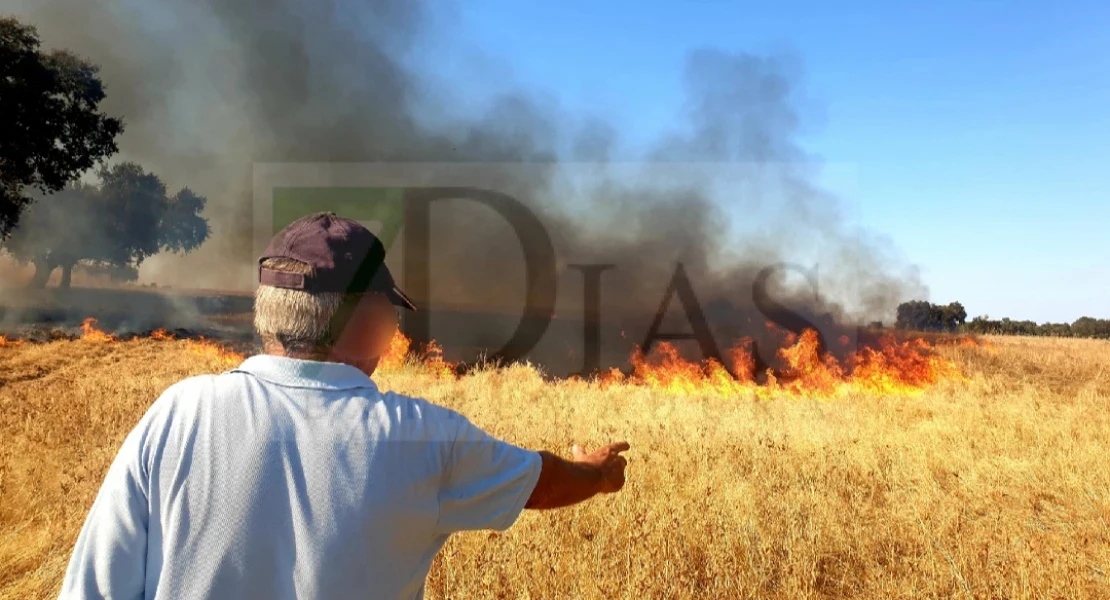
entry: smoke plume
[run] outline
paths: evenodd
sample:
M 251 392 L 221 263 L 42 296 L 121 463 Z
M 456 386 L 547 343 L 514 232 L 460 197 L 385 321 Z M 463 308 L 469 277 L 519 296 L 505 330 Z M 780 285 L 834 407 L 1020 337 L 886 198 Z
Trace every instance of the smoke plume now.
M 459 94 L 427 68 L 428 55 L 465 56 L 469 49 L 448 46 L 450 8 L 411 0 L 16 0 L 14 15 L 38 26 L 46 47 L 67 47 L 99 64 L 107 89 L 106 111 L 126 118 L 120 158 L 134 160 L 163 177 L 170 189 L 186 186 L 208 197 L 213 239 L 191 256 L 157 256 L 142 267 L 143 278 L 177 287 L 248 289 L 253 285 L 252 166 L 264 162 L 393 163 L 479 166 L 484 180 L 528 205 L 550 233 L 557 259 L 556 325 L 535 353 L 536 359 L 573 361 L 582 343 L 583 277 L 573 264 L 613 264 L 602 276 L 601 311 L 608 326 L 603 333 L 609 359 L 626 356 L 626 342 L 640 342 L 681 262 L 700 304 L 719 331 L 759 330 L 766 320 L 753 305 L 752 285 L 762 268 L 779 263 L 796 264 L 795 275 L 812 272 L 817 286 L 799 276 L 777 284 L 769 292 L 780 304 L 807 315 L 830 315 L 839 322 L 890 318 L 898 302 L 923 292 L 922 284 L 881 239 L 855 229 L 841 216 L 838 200 L 815 185 L 814 163 L 798 144 L 800 65 L 794 58 L 697 49 L 687 57 L 685 72 L 672 75 L 685 86 L 686 101 L 671 130 L 643 151 L 625 150 L 618 130 L 594 115 L 567 115 L 542 98 L 549 90 L 508 89 L 495 94 L 482 109 L 456 108 Z M 498 214 L 461 200 L 438 204 L 432 218 L 431 301 L 436 305 L 518 314 L 525 294 L 525 270 L 517 236 Z M 432 331 L 449 349 L 497 346 L 509 336 L 516 322 L 459 320 L 437 312 Z M 663 329 L 688 329 L 676 299 Z

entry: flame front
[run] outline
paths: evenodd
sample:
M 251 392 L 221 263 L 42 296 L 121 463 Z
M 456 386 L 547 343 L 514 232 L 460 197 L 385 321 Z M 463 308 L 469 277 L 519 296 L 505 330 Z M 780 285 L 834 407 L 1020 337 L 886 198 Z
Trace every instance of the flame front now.
M 649 357 L 637 347 L 630 357 L 631 369 L 627 374 L 615 368 L 595 379 L 603 387 L 618 385 L 642 386 L 680 395 L 705 394 L 767 398 L 777 396 L 832 398 L 857 393 L 904 395 L 918 393 L 945 380 L 957 381 L 964 377 L 953 362 L 937 354 L 933 345 L 922 339 L 899 340 L 893 335 L 885 335 L 873 346 L 865 346 L 851 353 L 842 363 L 829 353 L 821 354 L 818 334 L 810 329 L 799 336 L 786 333 L 783 347 L 776 353 L 783 366 L 757 375 L 750 340 L 743 340 L 725 353 L 731 369 L 712 359 L 700 363 L 683 358 L 673 344 L 661 343 Z M 413 360 L 411 364 L 442 377 L 456 377 L 456 365 L 444 360 L 442 347 L 433 341 L 422 356 Z M 397 330 L 378 368 L 383 373 L 399 370 L 410 356 L 411 340 Z M 842 336 L 836 340 L 845 350 L 852 343 L 850 338 Z
M 189 350 L 195 354 L 217 361 L 225 367 L 235 367 L 242 363 L 245 359 L 244 355 L 226 348 L 216 343 L 210 341 L 204 338 L 199 338 L 195 340 L 186 340 L 186 345 Z
M 405 362 L 411 346 L 411 341 L 398 329 L 394 334 L 386 351 L 379 360 L 378 369 L 385 371 L 392 371 L 401 368 Z
M 456 365 L 444 360 L 442 347 L 433 340 L 429 343 L 421 362 L 424 367 L 440 378 L 451 378 L 456 376 Z
M 8 339 L 5 335 L 0 335 L 0 347 L 13 347 L 22 345 L 24 341 L 17 339 Z
M 854 394 L 897 395 L 915 394 L 944 381 L 960 381 L 966 379 L 954 362 L 936 353 L 937 345 L 992 348 L 989 343 L 966 337 L 943 339 L 932 342 L 919 338 L 900 340 L 893 334 L 887 334 L 850 352 L 851 339 L 845 335 L 835 340 L 841 351 L 839 360 L 831 353 L 822 351 L 820 339 L 815 331 L 807 330 L 800 336 L 784 332 L 776 366 L 758 374 L 750 340 L 742 340 L 723 354 L 728 366 L 714 360 L 698 362 L 687 359 L 670 343 L 660 343 L 648 357 L 637 347 L 630 356 L 630 368 L 626 373 L 614 368 L 594 379 L 602 387 L 620 385 L 645 387 L 679 395 L 712 395 L 759 398 L 784 397 L 834 398 Z M 379 373 L 399 372 L 406 364 L 441 378 L 458 377 L 456 364 L 444 360 L 442 347 L 432 340 L 420 356 L 413 356 L 411 340 L 398 329 L 393 336 L 378 365 Z M 226 367 L 235 367 L 245 359 L 244 355 L 203 338 L 185 341 L 188 349 L 195 354 L 215 360 Z M 115 342 L 117 338 L 96 328 L 96 318 L 87 318 L 82 325 L 82 341 Z M 174 336 L 163 328 L 150 333 L 149 338 L 157 340 L 175 340 Z M 16 345 L 22 342 L 0 337 L 0 346 Z
M 746 341 L 730 349 L 731 374 L 720 362 L 710 360 L 699 363 L 682 358 L 674 346 L 668 343 L 661 343 L 649 359 L 637 348 L 631 356 L 632 369 L 629 375 L 614 369 L 597 379 L 603 387 L 621 384 L 642 386 L 677 394 L 745 395 L 759 397 L 787 396 L 821 398 L 834 398 L 856 393 L 913 395 L 946 380 L 960 380 L 964 377 L 954 363 L 936 354 L 932 345 L 921 339 L 899 341 L 892 335 L 883 336 L 876 347 L 865 346 L 850 354 L 843 364 L 831 354 L 821 354 L 818 334 L 809 329 L 800 336 L 788 335 L 784 346 L 776 353 L 783 366 L 776 370 L 769 369 L 764 373 L 765 383 L 757 383 L 753 357 Z M 851 341 L 843 337 L 838 340 L 843 347 Z
M 101 330 L 95 327 L 99 320 L 90 317 L 83 320 L 81 328 L 82 334 L 80 339 L 87 342 L 102 343 L 118 341 L 116 337 Z
M 391 339 L 389 346 L 379 361 L 378 371 L 384 373 L 399 371 L 409 358 L 411 349 L 411 340 L 398 329 Z M 430 341 L 422 356 L 413 361 L 415 365 L 439 377 L 455 377 L 455 365 L 444 360 L 442 347 L 434 341 Z

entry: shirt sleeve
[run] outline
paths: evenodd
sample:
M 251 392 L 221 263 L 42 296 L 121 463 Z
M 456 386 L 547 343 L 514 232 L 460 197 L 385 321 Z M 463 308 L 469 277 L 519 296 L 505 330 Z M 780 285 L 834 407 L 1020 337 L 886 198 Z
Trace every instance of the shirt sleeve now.
M 64 579 L 60 599 L 65 600 L 101 598 L 122 599 L 143 598 L 145 585 L 145 566 L 149 512 L 141 446 L 147 419 L 143 419 L 125 440 L 111 465 L 79 535 Z
M 456 437 L 450 446 L 444 487 L 440 492 L 439 529 L 449 532 L 472 530 L 506 530 L 517 520 L 537 483 L 542 467 L 542 459 L 539 454 L 493 437 L 460 415 L 455 415 Z

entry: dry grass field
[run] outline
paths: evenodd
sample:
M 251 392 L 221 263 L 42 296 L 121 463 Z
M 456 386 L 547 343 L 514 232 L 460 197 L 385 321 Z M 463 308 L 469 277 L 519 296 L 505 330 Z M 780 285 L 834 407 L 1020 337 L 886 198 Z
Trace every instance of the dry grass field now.
M 577 380 L 550 384 L 527 366 L 475 372 L 456 381 L 409 367 L 375 377 L 385 387 L 416 394 L 458 409 L 494 433 L 522 445 L 568 452 L 572 442 L 590 446 L 623 438 L 632 443 L 626 490 L 564 511 L 527 513 L 506 534 L 474 533 L 455 536 L 436 561 L 428 582 L 428 598 L 763 598 L 786 599 L 823 598 L 1110 598 L 1110 344 L 1097 341 L 993 338 L 993 348 L 951 347 L 942 350 L 967 375 L 916 395 L 850 394 L 836 399 L 727 397 L 673 394 L 624 384 L 601 388 Z M 182 377 L 226 368 L 221 357 L 191 351 L 188 342 L 144 339 L 114 343 L 81 340 L 0 346 L 0 598 L 56 597 L 74 541 L 107 467 L 123 437 L 162 390 Z

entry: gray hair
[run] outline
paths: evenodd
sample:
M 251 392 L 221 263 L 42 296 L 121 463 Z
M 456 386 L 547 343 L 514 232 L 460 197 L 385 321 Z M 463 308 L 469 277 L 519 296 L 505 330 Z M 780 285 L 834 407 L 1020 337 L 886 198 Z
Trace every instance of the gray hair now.
M 336 343 L 339 332 L 332 329 L 332 319 L 349 295 L 332 292 L 313 292 L 260 285 L 255 295 L 254 328 L 265 345 L 278 344 L 288 352 L 314 352 L 331 348 Z M 264 261 L 263 266 L 279 271 L 301 274 L 308 274 L 312 269 L 306 264 L 289 258 L 271 258 Z

